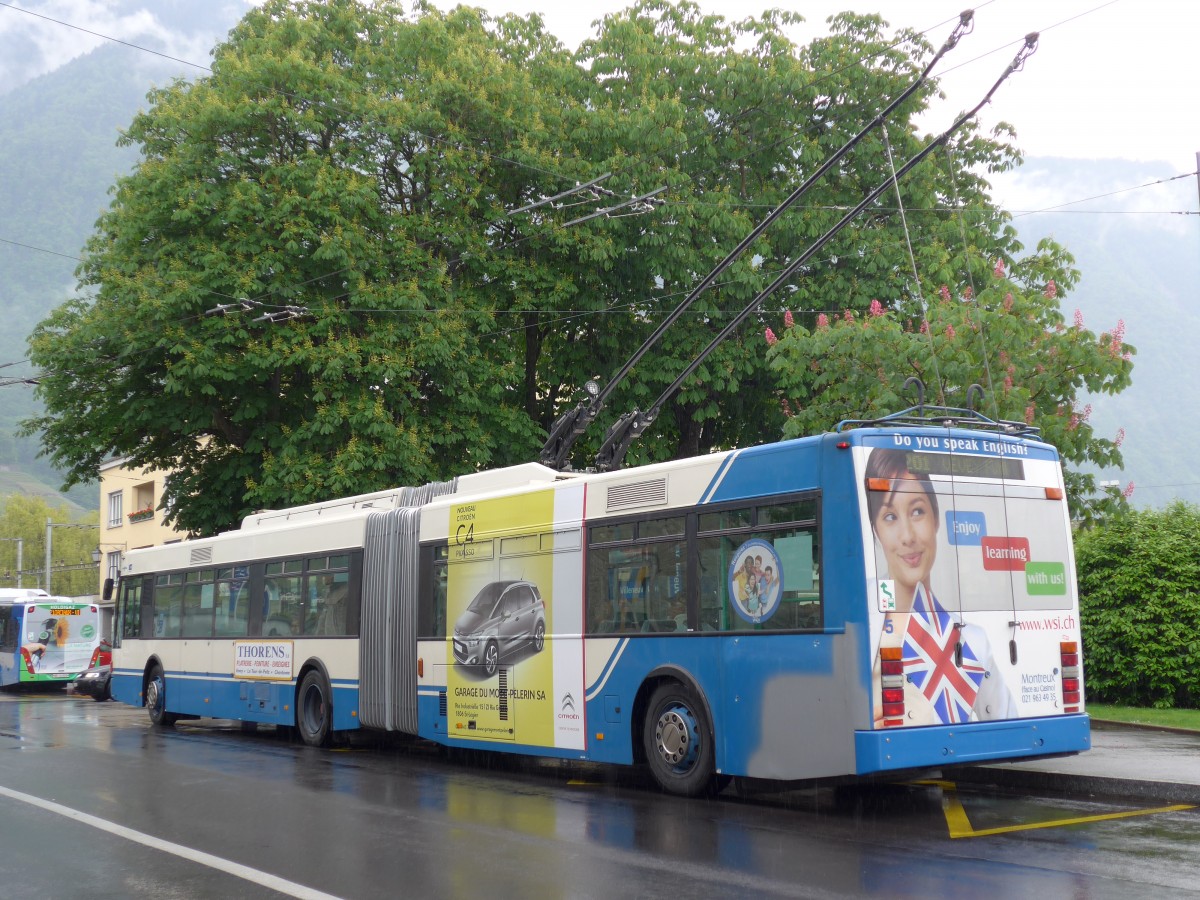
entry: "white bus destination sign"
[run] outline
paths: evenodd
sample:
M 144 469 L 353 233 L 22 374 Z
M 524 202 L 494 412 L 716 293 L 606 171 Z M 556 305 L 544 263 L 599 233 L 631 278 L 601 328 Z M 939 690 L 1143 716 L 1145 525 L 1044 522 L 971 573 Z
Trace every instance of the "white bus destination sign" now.
M 268 641 L 235 641 L 234 646 L 235 657 L 233 674 L 235 678 L 266 680 L 290 680 L 292 676 L 293 642 L 289 640 L 270 640 Z

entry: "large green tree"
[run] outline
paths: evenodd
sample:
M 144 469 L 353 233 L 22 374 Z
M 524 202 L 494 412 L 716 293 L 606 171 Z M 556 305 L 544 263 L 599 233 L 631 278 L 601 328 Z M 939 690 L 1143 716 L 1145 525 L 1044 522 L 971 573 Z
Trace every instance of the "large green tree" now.
M 489 19 L 477 10 L 404 9 L 389 0 L 271 1 L 252 11 L 215 51 L 212 77 L 157 90 L 123 137 L 142 158 L 133 174 L 119 181 L 78 271 L 89 296 L 56 309 L 31 338 L 47 414 L 26 423 L 73 481 L 89 479 L 109 454 L 178 471 L 167 498 L 177 525 L 201 533 L 228 527 L 247 511 L 431 479 L 534 458 L 547 430 L 589 376 L 609 377 L 683 295 L 805 177 L 910 83 L 932 50 L 916 33 L 892 34 L 878 17 L 842 15 L 827 37 L 799 47 L 786 36 L 796 17 L 776 11 L 732 23 L 688 3 L 644 2 L 600 21 L 595 36 L 572 53 L 545 32 L 538 17 Z M 784 310 L 863 309 L 875 298 L 899 311 L 912 299 L 909 242 L 925 277 L 961 289 L 981 260 L 1018 258 L 1020 248 L 978 173 L 1015 164 L 1015 148 L 967 129 L 949 153 L 920 166 L 904 184 L 907 222 L 881 204 L 832 241 L 742 332 L 719 346 L 631 454 L 631 461 L 659 459 L 775 437 L 786 420 L 760 335 Z M 610 414 L 647 405 L 755 294 L 923 140 L 912 119 L 937 97 L 930 82 L 750 249 L 613 394 Z M 631 207 L 576 225 L 570 220 L 660 186 L 668 188 L 655 209 Z M 595 200 L 583 193 L 512 216 L 507 213 L 609 172 Z M 580 443 L 575 461 L 584 462 L 602 437 L 603 420 Z M 952 204 L 972 211 L 968 228 L 941 210 Z M 262 319 L 290 305 L 307 311 L 300 318 Z M 263 304 L 239 309 L 238 297 Z

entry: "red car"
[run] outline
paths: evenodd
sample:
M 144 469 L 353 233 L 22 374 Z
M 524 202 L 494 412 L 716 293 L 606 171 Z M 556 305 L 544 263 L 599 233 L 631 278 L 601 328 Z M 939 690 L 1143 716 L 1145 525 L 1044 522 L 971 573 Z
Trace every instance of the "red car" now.
M 90 696 L 99 702 L 111 699 L 110 685 L 112 664 L 111 646 L 108 641 L 102 641 L 94 652 L 88 669 L 74 682 L 76 691 Z

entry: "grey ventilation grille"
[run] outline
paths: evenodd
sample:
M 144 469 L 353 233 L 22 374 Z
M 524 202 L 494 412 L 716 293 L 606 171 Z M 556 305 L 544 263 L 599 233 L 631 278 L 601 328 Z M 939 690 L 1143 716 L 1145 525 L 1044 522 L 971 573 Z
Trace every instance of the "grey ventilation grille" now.
M 205 546 L 201 547 L 195 547 L 190 550 L 190 565 L 199 565 L 211 563 L 212 559 L 213 551 L 211 546 Z
M 607 510 L 611 511 L 643 506 L 664 505 L 667 501 L 667 482 L 665 477 L 634 483 L 612 486 L 608 489 L 607 500 Z

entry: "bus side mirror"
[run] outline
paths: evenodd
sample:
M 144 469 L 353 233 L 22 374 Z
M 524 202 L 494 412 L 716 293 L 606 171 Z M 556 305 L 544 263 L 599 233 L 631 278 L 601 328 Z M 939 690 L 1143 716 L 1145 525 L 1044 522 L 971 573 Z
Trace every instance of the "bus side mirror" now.
M 111 602 L 114 591 L 114 580 L 111 578 L 106 578 L 103 584 L 102 601 L 107 604 L 107 603 Z

